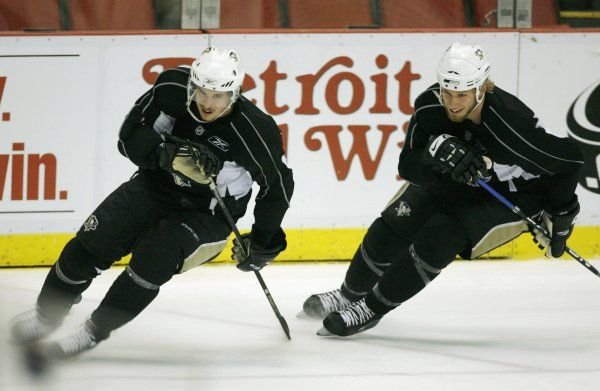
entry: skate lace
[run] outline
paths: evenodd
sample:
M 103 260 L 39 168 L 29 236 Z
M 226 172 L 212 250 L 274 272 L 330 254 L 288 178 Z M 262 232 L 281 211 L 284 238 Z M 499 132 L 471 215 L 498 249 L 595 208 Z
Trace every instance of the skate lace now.
M 361 301 L 356 302 L 348 308 L 340 312 L 339 313 L 346 326 L 353 326 L 368 321 L 376 315 L 366 304 L 364 299 L 359 300 Z
M 90 324 L 89 326 L 86 322 L 79 331 L 57 342 L 58 345 L 65 355 L 73 355 L 82 352 L 95 346 L 96 345 L 96 341 L 93 335 Z
M 333 291 L 324 293 L 319 296 L 319 298 L 326 312 L 331 312 L 348 306 L 352 303 L 340 293 L 342 292 L 338 289 Z

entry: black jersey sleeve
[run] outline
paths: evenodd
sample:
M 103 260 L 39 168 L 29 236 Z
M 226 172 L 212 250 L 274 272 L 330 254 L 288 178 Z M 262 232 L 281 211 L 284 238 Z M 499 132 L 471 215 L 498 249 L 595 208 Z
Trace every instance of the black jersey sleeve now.
M 414 113 L 411 118 L 405 140 L 400 155 L 398 167 L 398 171 L 400 176 L 412 183 L 423 186 L 437 184 L 440 180 L 429 167 L 422 164 L 421 157 L 427 144 L 431 134 L 424 129 L 418 126 L 418 122 Z
M 163 142 L 162 137 L 153 129 L 152 124 L 157 120 L 160 115 L 160 109 L 156 106 L 151 89 L 136 101 L 136 103 L 127 115 L 119 131 L 118 149 L 121 154 L 131 160 L 133 163 L 142 168 L 157 168 L 158 164 L 158 156 L 156 152 L 156 147 Z
M 437 136 L 442 133 L 442 126 L 435 125 L 442 114 L 444 115 L 442 106 L 439 102 L 434 94 L 435 87 L 430 87 L 415 100 L 415 111 L 412 115 L 409 124 L 408 129 L 400 155 L 398 166 L 399 175 L 403 178 L 414 184 L 422 186 L 436 186 L 455 185 L 455 183 L 447 176 L 436 173 L 432 171 L 431 167 L 422 163 L 422 156 L 431 137 Z
M 133 163 L 142 168 L 152 169 L 158 167 L 158 156 L 156 152 L 156 147 L 163 142 L 162 132 L 169 131 L 177 117 L 185 115 L 187 103 L 186 87 L 189 70 L 183 67 L 179 67 L 166 70 L 161 73 L 153 87 L 139 98 L 126 117 L 120 129 L 118 146 L 120 153 L 130 159 Z
M 257 118 L 242 111 L 239 121 L 231 124 L 239 140 L 239 161 L 249 172 L 253 179 L 260 187 L 256 200 L 254 211 L 255 221 L 252 228 L 253 240 L 264 246 L 270 246 L 275 234 L 280 228 L 284 216 L 290 205 L 290 201 L 293 193 L 294 185 L 292 170 L 285 163 L 281 132 L 272 118 Z
M 488 121 L 483 122 L 492 134 L 512 155 L 513 163 L 521 167 L 528 172 L 539 176 L 547 185 L 549 207 L 555 209 L 561 208 L 570 203 L 577 185 L 579 172 L 583 164 L 583 157 L 577 146 L 572 140 L 555 136 L 549 133 L 530 109 L 510 112 L 498 108 L 490 107 L 491 114 Z

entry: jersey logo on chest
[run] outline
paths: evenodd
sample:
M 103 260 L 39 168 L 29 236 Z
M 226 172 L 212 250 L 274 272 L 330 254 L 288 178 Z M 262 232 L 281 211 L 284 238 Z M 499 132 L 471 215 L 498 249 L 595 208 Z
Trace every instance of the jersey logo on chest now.
M 229 150 L 230 145 L 226 142 L 220 138 L 216 136 L 212 136 L 208 138 L 208 142 L 209 142 L 219 149 L 225 152 Z
M 204 135 L 205 130 L 203 126 L 199 125 L 198 125 L 195 130 L 196 131 L 194 131 L 196 135 L 201 136 L 203 133 Z

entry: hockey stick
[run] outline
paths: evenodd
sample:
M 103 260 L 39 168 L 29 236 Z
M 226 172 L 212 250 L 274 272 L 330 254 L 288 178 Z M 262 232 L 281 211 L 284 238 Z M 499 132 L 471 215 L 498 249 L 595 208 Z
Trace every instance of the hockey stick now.
M 477 178 L 477 184 L 482 187 L 490 193 L 496 198 L 520 217 L 532 228 L 543 234 L 547 238 L 551 238 L 551 236 L 547 230 L 528 216 L 517 206 L 512 203 L 482 180 Z M 565 250 L 570 256 L 580 263 L 597 276 L 600 277 L 600 272 L 593 266 L 579 255 L 573 250 L 567 246 Z
M 249 255 L 244 247 L 244 242 L 234 220 L 219 193 L 215 183 L 211 176 L 208 185 L 221 208 L 236 238 L 241 245 L 245 256 Z M 280 313 L 259 271 L 253 270 L 280 324 L 288 340 L 291 340 L 289 328 L 285 318 Z M 187 145 L 193 147 L 195 143 L 186 139 L 166 134 L 163 136 L 165 140 L 179 145 Z
M 228 209 L 220 195 L 213 179 L 210 178 L 209 186 L 221 208 L 232 229 L 234 234 L 241 246 L 245 256 L 248 256 L 247 251 L 244 246 L 244 242 L 238 229 Z M 289 328 L 286 321 L 279 311 L 261 275 L 258 270 L 254 270 L 254 272 L 280 324 L 288 340 L 291 340 Z

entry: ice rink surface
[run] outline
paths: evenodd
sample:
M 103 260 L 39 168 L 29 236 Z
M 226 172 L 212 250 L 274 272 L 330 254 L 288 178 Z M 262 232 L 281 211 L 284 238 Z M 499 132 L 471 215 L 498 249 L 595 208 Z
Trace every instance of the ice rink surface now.
M 600 389 L 600 279 L 574 261 L 524 261 L 456 262 L 420 294 L 386 316 L 376 328 L 346 339 L 316 337 L 319 321 L 295 318 L 304 299 L 312 293 L 329 290 L 341 285 L 347 263 L 271 265 L 262 274 L 291 330 L 292 340 L 287 341 L 254 275 L 240 272 L 231 265 L 204 266 L 176 277 L 163 287 L 157 299 L 133 322 L 114 332 L 111 338 L 80 357 L 57 366 L 44 378 L 37 380 L 28 377 L 21 367 L 17 348 L 8 342 L 7 322 L 12 315 L 31 308 L 48 269 L 0 269 L 0 390 L 72 390 L 76 391 L 159 390 L 246 390 L 250 391 L 393 390 L 411 391 L 528 390 L 595 391 Z M 95 308 L 111 283 L 123 269 L 115 268 L 99 276 L 57 334 L 70 330 Z

